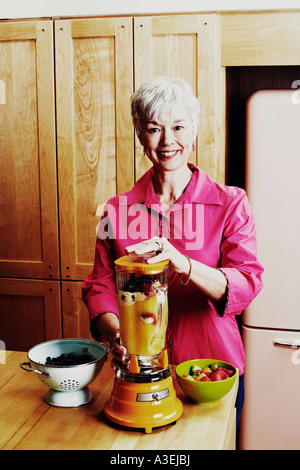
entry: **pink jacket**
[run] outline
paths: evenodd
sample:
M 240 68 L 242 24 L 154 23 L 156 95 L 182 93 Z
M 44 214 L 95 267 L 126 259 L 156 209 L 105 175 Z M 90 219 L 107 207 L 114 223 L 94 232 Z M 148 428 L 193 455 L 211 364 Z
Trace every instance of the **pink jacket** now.
M 195 358 L 209 358 L 227 361 L 239 368 L 240 374 L 244 372 L 245 358 L 244 349 L 235 316 L 243 311 L 257 295 L 262 287 L 261 275 L 264 270 L 257 259 L 255 226 L 253 216 L 245 191 L 239 188 L 222 185 L 215 182 L 203 171 L 189 163 L 193 174 L 188 187 L 172 208 L 166 214 L 162 209 L 158 198 L 154 191 L 152 181 L 152 168 L 140 178 L 131 191 L 112 198 L 107 204 L 98 229 L 94 266 L 92 273 L 85 279 L 83 286 L 83 299 L 89 309 L 92 335 L 99 339 L 93 328 L 92 320 L 98 315 L 105 312 L 112 312 L 118 315 L 118 306 L 115 282 L 114 260 L 125 254 L 125 247 L 154 236 L 164 236 L 181 252 L 198 261 L 221 270 L 227 278 L 227 297 L 224 305 L 218 305 L 209 299 L 190 281 L 185 287 L 179 281 L 177 273 L 171 271 L 169 278 L 169 319 L 167 337 L 167 344 L 170 363 L 176 363 Z

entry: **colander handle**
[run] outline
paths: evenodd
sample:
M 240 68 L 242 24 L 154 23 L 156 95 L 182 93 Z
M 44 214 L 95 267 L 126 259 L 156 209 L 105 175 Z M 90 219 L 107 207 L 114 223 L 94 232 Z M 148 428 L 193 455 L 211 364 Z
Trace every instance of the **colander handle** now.
M 51 376 L 52 375 L 46 372 L 31 368 L 31 363 L 29 362 L 21 362 L 19 365 L 22 369 L 26 371 L 35 372 L 35 373 L 43 375 L 45 377 L 50 378 Z
M 105 343 L 99 343 L 102 345 L 106 348 L 106 361 L 108 358 L 108 356 L 112 350 L 112 347 L 109 345 Z

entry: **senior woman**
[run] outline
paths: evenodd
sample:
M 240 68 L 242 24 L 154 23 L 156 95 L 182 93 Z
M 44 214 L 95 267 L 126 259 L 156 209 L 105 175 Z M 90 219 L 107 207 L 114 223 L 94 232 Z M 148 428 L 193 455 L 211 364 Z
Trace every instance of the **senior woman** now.
M 193 143 L 196 138 L 199 115 L 199 103 L 187 82 L 180 79 L 158 77 L 144 83 L 131 99 L 131 108 L 134 127 L 145 154 L 153 166 L 141 177 L 130 191 L 112 198 L 106 206 L 99 226 L 93 271 L 83 284 L 83 298 L 89 310 L 92 336 L 96 339 L 105 338 L 112 346 L 115 359 L 122 361 L 126 352 L 119 342 L 118 302 L 115 283 L 114 260 L 126 254 L 142 254 L 155 251 L 156 255 L 148 259 L 148 264 L 170 259 L 169 294 L 169 318 L 167 336 L 167 345 L 170 363 L 179 363 L 189 359 L 202 357 L 217 358 L 227 361 L 239 368 L 240 377 L 237 410 L 239 416 L 243 400 L 243 375 L 245 363 L 244 349 L 235 316 L 248 306 L 262 288 L 261 276 L 263 269 L 257 259 L 255 227 L 253 217 L 245 191 L 235 187 L 230 187 L 214 182 L 204 171 L 188 162 L 188 157 L 194 149 Z

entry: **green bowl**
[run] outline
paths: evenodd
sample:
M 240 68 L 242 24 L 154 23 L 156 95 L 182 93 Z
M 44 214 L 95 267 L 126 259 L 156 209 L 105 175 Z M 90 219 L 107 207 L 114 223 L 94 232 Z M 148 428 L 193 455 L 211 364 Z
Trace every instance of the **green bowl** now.
M 205 405 L 212 405 L 218 403 L 232 388 L 236 379 L 238 370 L 231 364 L 223 361 L 212 359 L 195 359 L 183 362 L 176 367 L 176 377 L 179 385 L 185 394 L 198 404 Z M 224 380 L 218 381 L 204 382 L 187 379 L 181 376 L 184 375 L 189 375 L 191 366 L 197 365 L 202 369 L 207 366 L 209 366 L 214 363 L 217 363 L 219 367 L 231 368 L 236 372 L 229 378 Z

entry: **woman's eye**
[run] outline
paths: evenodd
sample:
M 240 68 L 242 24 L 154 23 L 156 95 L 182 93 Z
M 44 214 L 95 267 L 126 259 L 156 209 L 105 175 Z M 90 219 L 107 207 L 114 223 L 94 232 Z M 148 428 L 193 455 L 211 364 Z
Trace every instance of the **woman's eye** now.
M 175 131 L 179 131 L 179 130 L 183 129 L 183 126 L 179 125 L 175 126 Z
M 158 128 L 152 128 L 147 131 L 151 134 L 161 131 L 160 130 L 159 128 Z

